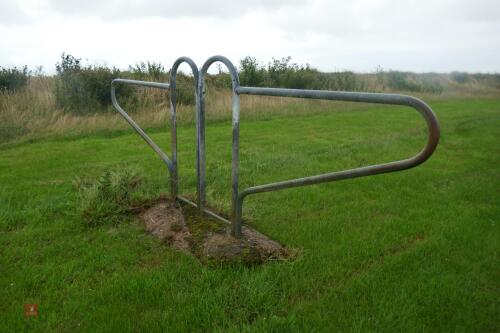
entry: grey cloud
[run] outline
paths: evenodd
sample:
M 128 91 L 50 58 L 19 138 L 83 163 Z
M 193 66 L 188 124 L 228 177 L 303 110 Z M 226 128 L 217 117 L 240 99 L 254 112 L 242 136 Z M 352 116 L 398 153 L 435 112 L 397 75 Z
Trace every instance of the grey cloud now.
M 29 16 L 17 2 L 6 0 L 8 1 L 0 1 L 0 25 L 15 25 L 24 23 L 29 20 Z
M 500 22 L 500 1 L 496 0 L 480 0 L 478 1 L 462 0 L 449 1 L 449 5 L 443 13 L 458 20 L 469 22 Z
M 469 0 L 424 1 L 404 0 L 375 1 L 369 0 L 356 0 L 337 2 L 325 0 L 316 0 L 313 6 L 307 4 L 291 7 L 284 11 L 279 11 L 273 17 L 275 24 L 292 33 L 305 33 L 328 34 L 340 37 L 372 36 L 381 34 L 395 36 L 403 34 L 407 31 L 415 31 L 433 34 L 438 33 L 444 27 L 482 22 L 487 23 L 500 23 L 500 0 L 478 0 L 473 2 Z
M 258 0 L 238 1 L 216 0 L 211 1 L 197 0 L 146 0 L 142 1 L 132 0 L 126 0 L 122 1 L 114 0 L 89 0 L 85 1 L 77 0 L 48 0 L 48 5 L 52 10 L 64 15 L 96 16 L 105 19 L 122 19 L 152 17 L 174 18 L 183 17 L 195 17 L 234 18 L 242 15 L 251 10 L 275 10 L 281 7 L 293 5 L 295 3 L 299 3 L 299 0 Z
M 309 6 L 290 8 L 274 16 L 274 24 L 285 32 L 285 38 L 307 47 L 321 48 L 334 47 L 341 53 L 343 49 L 364 52 L 371 49 L 380 52 L 387 50 L 401 51 L 401 54 L 409 54 L 417 50 L 425 50 L 429 59 L 438 54 L 451 54 L 459 52 L 465 45 L 485 50 L 500 45 L 495 35 L 499 32 L 500 20 L 492 21 L 490 11 L 500 7 L 495 1 L 479 1 L 467 3 L 465 1 L 453 0 L 439 2 L 403 0 L 395 1 L 379 1 L 357 0 L 332 4 L 326 0 L 317 0 L 314 6 Z
M 500 51 L 500 0 L 353 0 L 345 1 L 323 0 L 216 0 L 212 1 L 194 0 L 18 0 L 0 0 L 0 59 L 4 62 L 38 64 L 43 57 L 43 64 L 48 68 L 63 49 L 79 55 L 97 59 L 105 58 L 112 63 L 128 64 L 142 58 L 153 57 L 161 58 L 173 54 L 166 39 L 178 46 L 181 53 L 203 58 L 215 53 L 222 53 L 237 59 L 249 54 L 266 61 L 272 57 L 291 56 L 297 62 L 310 64 L 326 70 L 341 69 L 373 70 L 378 64 L 386 68 L 426 71 L 439 70 L 499 71 L 497 56 Z M 128 39 L 135 39 L 137 47 L 128 46 Z M 230 44 L 220 36 L 225 34 L 232 39 Z M 196 45 L 191 41 L 197 39 Z

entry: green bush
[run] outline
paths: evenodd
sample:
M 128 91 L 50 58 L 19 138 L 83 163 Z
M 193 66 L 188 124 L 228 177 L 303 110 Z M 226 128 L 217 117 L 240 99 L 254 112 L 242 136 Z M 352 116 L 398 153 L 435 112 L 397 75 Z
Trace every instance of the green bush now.
M 451 76 L 452 80 L 458 83 L 464 83 L 468 82 L 470 78 L 468 73 L 463 72 L 459 72 L 455 71 L 451 73 Z
M 195 100 L 195 92 L 194 77 L 186 75 L 180 72 L 176 75 L 176 83 L 177 103 L 184 105 L 195 105 L 196 101 Z M 168 96 L 170 97 L 170 93 Z
M 30 76 L 30 72 L 27 66 L 19 67 L 15 67 L 8 68 L 0 67 L 0 90 L 9 91 L 15 91 L 19 90 L 23 88 L 27 85 L 28 80 Z
M 254 86 L 258 87 L 262 86 L 301 89 L 321 89 L 324 85 L 322 78 L 321 73 L 315 69 L 311 68 L 308 64 L 304 65 L 300 65 L 291 62 L 291 57 L 286 57 L 279 59 L 274 59 L 265 67 L 258 62 L 255 58 L 248 56 L 240 61 L 240 68 L 239 75 L 241 85 Z
M 323 83 L 323 89 L 333 90 L 350 91 L 363 90 L 358 85 L 358 80 L 353 72 L 347 71 L 342 72 L 328 73 L 322 73 L 324 85 Z
M 108 169 L 94 181 L 84 181 L 79 178 L 75 179 L 74 185 L 79 192 L 79 208 L 83 221 L 89 226 L 98 226 L 106 224 L 116 224 L 126 219 L 128 215 L 145 201 L 148 196 L 143 187 L 144 182 L 144 178 L 141 172 L 135 168 L 127 167 L 123 167 L 115 169 Z
M 70 112 L 80 114 L 86 114 L 98 112 L 107 111 L 111 105 L 110 86 L 113 79 L 119 77 L 120 71 L 115 68 L 111 69 L 102 65 L 91 65 L 83 66 L 80 59 L 68 54 L 63 53 L 61 57 L 61 62 L 56 64 L 57 78 L 55 88 L 55 99 L 58 107 Z M 132 94 L 131 86 L 122 85 L 116 87 L 117 94 Z
M 165 71 L 164 66 L 160 63 L 151 62 L 139 62 L 133 66 L 129 66 L 128 72 L 123 74 L 137 80 L 161 82 L 170 82 L 170 77 L 169 72 Z M 176 77 L 177 81 L 176 89 L 177 95 L 177 103 L 184 105 L 194 105 L 195 103 L 194 91 L 195 89 L 193 77 L 186 75 L 181 72 L 178 72 Z M 170 99 L 170 94 L 167 94 L 167 99 Z
M 267 86 L 298 89 L 321 89 L 320 73 L 315 69 L 311 68 L 309 64 L 303 65 L 299 65 L 295 63 L 291 63 L 291 57 L 285 57 L 279 60 L 273 58 L 272 62 L 269 63 L 267 67 L 267 79 L 265 83 Z
M 411 91 L 413 92 L 422 90 L 416 82 L 410 81 L 408 77 L 408 73 L 401 72 L 397 71 L 391 71 L 386 73 L 386 83 L 388 87 L 395 90 L 406 91 Z
M 258 63 L 257 59 L 253 57 L 248 56 L 240 61 L 240 69 L 239 74 L 240 84 L 244 86 L 251 86 L 258 87 L 263 85 L 266 79 L 267 74 L 265 68 Z
M 141 62 L 137 63 L 133 66 L 129 66 L 129 71 L 131 74 L 132 78 L 139 80 L 147 80 L 164 81 L 168 81 L 168 74 L 165 70 L 163 65 L 160 63 L 151 62 L 147 61 L 148 62 Z

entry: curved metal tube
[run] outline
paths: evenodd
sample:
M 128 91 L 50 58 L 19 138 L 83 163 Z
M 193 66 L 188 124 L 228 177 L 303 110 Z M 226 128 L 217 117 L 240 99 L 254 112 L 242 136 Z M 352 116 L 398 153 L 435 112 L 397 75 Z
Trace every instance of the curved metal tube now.
M 141 81 L 120 79 L 114 79 L 111 84 L 111 97 L 112 103 L 115 108 L 144 140 L 159 156 L 167 166 L 171 177 L 175 172 L 173 163 L 168 157 L 154 142 L 137 124 L 122 108 L 117 101 L 115 89 L 115 85 L 119 83 L 132 85 L 152 87 L 157 88 L 169 90 L 169 84 L 165 83 L 161 83 Z
M 239 154 L 239 128 L 240 106 L 240 100 L 236 90 L 239 86 L 239 77 L 236 69 L 230 60 L 223 56 L 217 55 L 211 57 L 204 63 L 200 72 L 200 78 L 198 86 L 198 91 L 200 102 L 199 126 L 200 132 L 198 133 L 200 161 L 200 166 L 199 183 L 200 181 L 199 195 L 201 199 L 199 206 L 200 212 L 203 211 L 206 200 L 205 188 L 206 166 L 205 133 L 205 77 L 210 66 L 216 62 L 221 62 L 226 66 L 230 73 L 232 81 L 232 217 L 236 211 L 236 203 L 238 199 L 238 176 Z M 233 222 L 233 227 L 236 225 Z
M 112 83 L 121 83 L 131 85 L 148 87 L 168 90 L 170 85 L 167 83 L 163 83 L 147 81 L 134 80 L 126 79 L 121 79 L 117 78 L 112 81 Z
M 198 90 L 199 72 L 197 66 L 191 58 L 187 57 L 179 57 L 174 63 L 170 71 L 170 88 L 171 126 L 171 142 L 172 156 L 173 172 L 171 175 L 171 189 L 172 197 L 175 198 L 178 196 L 178 186 L 179 178 L 178 180 L 177 135 L 177 120 L 176 122 L 177 106 L 176 77 L 179 66 L 183 63 L 187 63 L 190 67 L 194 77 L 195 85 L 195 105 L 197 137 L 197 146 L 196 167 L 197 179 L 198 183 L 197 187 L 198 199 L 198 207 L 200 202 L 200 192 L 199 175 L 200 171 L 199 144 L 199 133 L 200 129 L 199 122 L 199 113 Z
M 226 66 L 230 73 L 232 81 L 232 206 L 231 210 L 232 234 L 237 237 L 241 236 L 243 202 L 246 196 L 253 194 L 340 180 L 403 170 L 414 167 L 426 161 L 433 153 L 438 143 L 440 135 L 439 124 L 435 115 L 429 106 L 419 99 L 409 96 L 394 94 L 364 93 L 272 88 L 246 87 L 240 87 L 237 70 L 229 59 L 222 56 L 213 56 L 206 61 L 199 72 L 193 60 L 184 56 L 175 61 L 170 73 L 171 84 L 121 79 L 112 80 L 111 91 L 112 104 L 134 129 L 159 156 L 165 163 L 170 173 L 172 197 L 197 207 L 200 214 L 205 213 L 228 223 L 228 221 L 205 208 L 206 198 L 205 190 L 206 182 L 205 111 L 205 77 L 210 66 L 216 62 L 221 62 Z M 387 104 L 408 106 L 417 110 L 425 118 L 429 133 L 427 144 L 417 155 L 403 160 L 295 179 L 268 184 L 250 187 L 240 192 L 238 191 L 239 143 L 240 94 L 318 99 Z M 185 62 L 190 66 L 195 80 L 196 121 L 197 137 L 197 189 L 198 195 L 196 204 L 178 195 L 177 150 L 177 126 L 176 117 L 177 109 L 176 78 L 178 67 Z M 173 156 L 171 160 L 134 121 L 121 107 L 116 100 L 115 87 L 118 83 L 171 90 L 172 151 Z
M 242 212 L 243 201 L 245 197 L 252 194 L 321 183 L 398 171 L 408 169 L 416 166 L 426 161 L 433 153 L 438 143 L 440 135 L 440 128 L 436 116 L 430 107 L 419 99 L 409 96 L 394 94 L 362 93 L 330 91 L 300 90 L 294 89 L 265 88 L 248 87 L 240 87 L 235 90 L 240 94 L 244 94 L 291 97 L 359 102 L 409 106 L 417 110 L 425 118 L 429 133 L 427 143 L 425 147 L 416 155 L 410 158 L 398 161 L 380 164 L 318 175 L 251 187 L 246 189 L 239 193 L 237 200 L 236 214 L 233 221 L 235 231 L 234 236 L 241 236 Z

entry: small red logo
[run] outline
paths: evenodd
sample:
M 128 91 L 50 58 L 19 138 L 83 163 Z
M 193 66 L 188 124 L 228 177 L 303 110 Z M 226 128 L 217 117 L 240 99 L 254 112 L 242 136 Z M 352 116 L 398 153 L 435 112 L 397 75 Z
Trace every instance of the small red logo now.
M 24 304 L 24 312 L 26 317 L 38 317 L 38 304 Z

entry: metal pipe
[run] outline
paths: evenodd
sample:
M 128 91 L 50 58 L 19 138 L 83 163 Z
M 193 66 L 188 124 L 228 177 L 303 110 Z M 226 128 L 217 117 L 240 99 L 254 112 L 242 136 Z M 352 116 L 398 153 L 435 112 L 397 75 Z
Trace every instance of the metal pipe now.
M 140 81 L 119 79 L 114 79 L 111 84 L 111 97 L 112 103 L 115 108 L 125 119 L 132 127 L 144 140 L 159 156 L 163 161 L 166 165 L 169 171 L 171 178 L 174 173 L 174 167 L 173 163 L 170 159 L 137 124 L 121 107 L 117 101 L 116 97 L 115 86 L 118 83 L 141 86 L 153 87 L 163 89 L 169 89 L 169 85 L 162 83 Z
M 241 237 L 243 201 L 247 195 L 340 180 L 379 174 L 403 170 L 414 167 L 426 161 L 433 153 L 438 143 L 440 134 L 439 124 L 435 115 L 429 106 L 419 99 L 409 96 L 394 94 L 366 93 L 273 88 L 245 87 L 240 87 L 237 70 L 229 60 L 222 56 L 213 56 L 206 61 L 199 72 L 192 60 L 186 57 L 182 57 L 176 60 L 171 71 L 171 84 L 121 79 L 114 79 L 111 86 L 111 96 L 113 105 L 134 129 L 160 157 L 166 164 L 171 176 L 171 189 L 173 197 L 198 208 L 199 214 L 205 213 L 224 222 L 230 222 L 226 219 L 205 208 L 206 200 L 205 188 L 206 184 L 205 112 L 205 77 L 210 66 L 215 62 L 222 62 L 229 70 L 232 81 L 232 203 L 231 214 L 232 234 L 237 237 Z M 250 187 L 240 192 L 238 191 L 240 99 L 239 94 L 304 98 L 410 106 L 416 110 L 425 118 L 429 133 L 427 144 L 417 155 L 403 160 L 301 178 Z M 177 151 L 177 134 L 176 111 L 177 104 L 176 83 L 176 75 L 178 67 L 183 62 L 189 63 L 195 79 L 196 120 L 197 136 L 197 203 L 194 203 L 178 194 Z M 173 157 L 171 161 L 151 139 L 117 103 L 114 85 L 118 83 L 171 90 L 172 148 Z
M 200 71 L 199 89 L 200 107 L 200 134 L 199 136 L 200 144 L 199 148 L 200 152 L 200 181 L 203 199 L 202 204 L 205 204 L 206 197 L 205 192 L 206 162 L 205 137 L 205 77 L 210 66 L 216 62 L 220 62 L 224 64 L 229 71 L 232 81 L 232 195 L 231 216 L 236 216 L 236 212 L 238 196 L 239 153 L 239 129 L 240 107 L 240 101 L 239 96 L 236 91 L 239 86 L 239 80 L 237 71 L 231 61 L 223 56 L 217 55 L 211 57 L 205 62 Z M 233 222 L 233 227 L 236 225 Z M 232 231 L 234 235 L 235 230 Z
M 231 221 L 230 221 L 219 215 L 205 208 L 204 207 L 203 212 L 212 217 L 218 219 L 218 220 L 227 224 L 231 224 Z M 178 195 L 177 198 L 179 200 L 194 207 L 198 208 L 197 204 L 186 198 L 182 196 Z
M 168 90 L 170 85 L 167 83 L 163 83 L 146 81 L 134 80 L 125 79 L 121 79 L 117 78 L 119 79 L 115 79 L 111 82 L 117 83 L 121 83 L 131 85 L 147 87 L 163 89 Z
M 200 192 L 199 176 L 200 170 L 199 145 L 198 139 L 199 135 L 199 115 L 198 88 L 199 72 L 197 67 L 193 60 L 188 57 L 179 57 L 174 63 L 170 71 L 170 88 L 171 126 L 171 138 L 173 173 L 171 176 L 171 194 L 172 198 L 178 197 L 178 185 L 179 181 L 178 170 L 177 139 L 177 124 L 176 120 L 177 108 L 177 102 L 176 79 L 178 68 L 183 63 L 187 63 L 190 67 L 193 74 L 195 86 L 194 94 L 195 100 L 195 111 L 197 135 L 196 164 L 197 183 L 197 194 L 198 208 L 201 201 Z
M 379 174 L 403 170 L 414 167 L 426 161 L 433 153 L 439 141 L 440 133 L 440 129 L 438 121 L 434 113 L 430 107 L 419 99 L 409 96 L 394 94 L 362 93 L 350 92 L 305 90 L 273 88 L 243 87 L 238 87 L 235 92 L 242 94 L 306 98 L 347 101 L 409 106 L 415 109 L 423 116 L 426 121 L 429 133 L 426 146 L 416 155 L 410 158 L 398 161 L 324 174 L 251 187 L 240 192 L 237 201 L 236 215 L 233 221 L 236 236 L 241 235 L 242 215 L 242 210 L 244 198 L 249 195 L 259 193 L 279 190 L 294 187 L 303 186 L 321 183 Z

